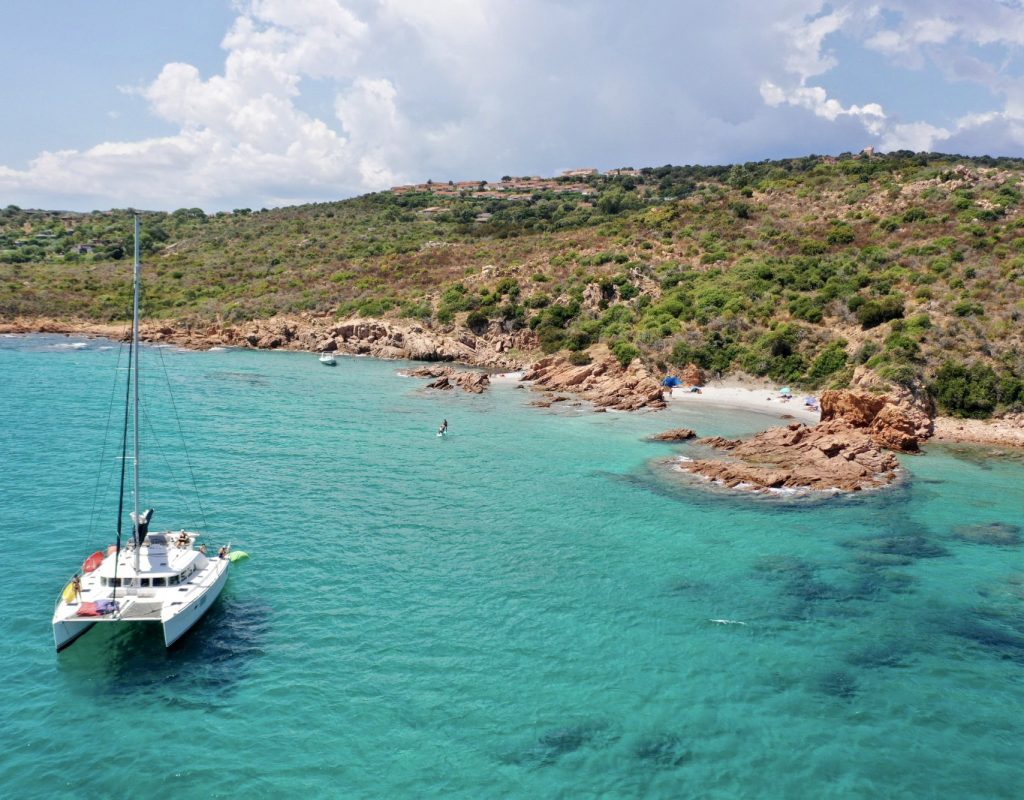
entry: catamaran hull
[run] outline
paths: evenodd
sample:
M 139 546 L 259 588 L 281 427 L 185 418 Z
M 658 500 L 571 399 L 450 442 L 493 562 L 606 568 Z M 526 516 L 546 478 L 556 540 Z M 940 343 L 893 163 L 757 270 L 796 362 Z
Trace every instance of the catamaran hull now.
M 216 574 L 211 585 L 186 605 L 174 608 L 172 615 L 154 616 L 147 619 L 134 610 L 139 606 L 130 606 L 122 617 L 109 616 L 97 619 L 78 620 L 74 618 L 55 620 L 52 625 L 56 650 L 60 652 L 71 645 L 98 623 L 111 624 L 131 624 L 150 625 L 161 623 L 166 647 L 170 647 L 190 630 L 203 616 L 215 602 L 226 583 L 230 561 L 217 559 L 213 563 Z
M 89 621 L 76 622 L 64 621 L 53 623 L 53 632 L 56 649 L 59 652 L 71 645 L 79 638 L 90 630 L 95 624 L 95 622 Z
M 217 565 L 222 568 L 214 583 L 207 591 L 180 610 L 171 618 L 164 620 L 163 627 L 165 646 L 169 647 L 188 632 L 203 616 L 215 602 L 222 590 L 227 579 L 229 562 L 225 560 Z

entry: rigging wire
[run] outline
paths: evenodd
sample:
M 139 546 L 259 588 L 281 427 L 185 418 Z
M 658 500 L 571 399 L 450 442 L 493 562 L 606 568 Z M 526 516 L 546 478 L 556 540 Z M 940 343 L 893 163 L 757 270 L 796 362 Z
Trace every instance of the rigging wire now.
M 131 378 L 133 359 L 138 359 L 133 343 L 129 343 L 128 356 L 128 379 L 126 383 L 125 406 L 122 439 L 122 453 L 116 533 L 116 543 L 112 599 L 116 599 L 117 579 L 117 569 L 121 548 L 125 477 L 127 457 L 127 448 L 129 421 L 129 413 L 131 394 L 130 390 L 132 383 Z
M 195 512 L 188 502 L 186 493 L 182 489 L 175 476 L 175 471 L 170 462 L 165 451 L 160 445 L 160 441 L 145 402 L 140 401 L 141 412 L 144 424 L 150 434 L 152 445 L 157 451 L 167 470 L 168 475 L 179 502 L 184 506 L 192 527 L 196 527 Z
M 163 355 L 163 348 L 157 348 L 167 387 L 170 401 L 177 425 L 185 457 L 203 524 L 203 530 L 207 529 L 208 525 L 196 479 L 182 427 L 180 417 L 177 410 L 169 377 Z
M 104 468 L 115 399 L 118 385 L 117 375 L 119 371 L 124 349 L 124 343 L 123 338 L 119 344 L 114 377 L 111 388 L 111 393 L 108 405 L 108 411 L 105 425 L 102 449 L 97 472 L 87 534 L 91 540 L 94 530 L 96 509 L 100 492 L 100 483 L 105 473 Z M 108 478 L 104 493 L 109 486 L 113 479 L 113 471 L 107 474 Z

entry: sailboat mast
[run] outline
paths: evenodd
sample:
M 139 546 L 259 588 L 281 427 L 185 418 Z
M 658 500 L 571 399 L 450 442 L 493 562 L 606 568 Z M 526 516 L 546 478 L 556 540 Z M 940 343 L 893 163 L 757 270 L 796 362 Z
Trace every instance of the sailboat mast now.
M 139 444 L 140 430 L 139 407 L 139 312 L 141 273 L 140 256 L 140 218 L 136 215 L 134 219 L 134 292 L 132 342 L 132 347 L 135 354 L 133 381 L 133 481 L 134 527 L 135 546 L 134 551 L 134 566 L 136 575 L 138 575 L 141 544 L 140 529 L 139 492 Z

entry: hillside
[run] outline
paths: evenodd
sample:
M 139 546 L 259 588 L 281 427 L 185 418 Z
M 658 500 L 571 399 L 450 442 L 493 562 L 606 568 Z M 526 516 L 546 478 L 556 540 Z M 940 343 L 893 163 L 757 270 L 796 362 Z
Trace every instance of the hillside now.
M 979 417 L 1024 405 L 1024 213 L 1024 161 L 903 153 L 807 158 L 719 167 L 664 167 L 536 181 L 471 182 L 404 187 L 340 202 L 208 215 L 197 209 L 143 214 L 146 316 L 186 323 L 236 323 L 283 314 L 420 318 L 435 326 L 533 328 L 543 352 L 567 351 L 580 363 L 593 343 L 606 343 L 624 363 L 637 355 L 660 370 L 695 363 L 714 373 L 744 372 L 810 388 L 845 384 L 856 365 L 866 363 L 893 383 L 926 380 L 944 413 Z M 122 320 L 130 306 L 126 266 L 131 257 L 130 210 L 81 214 L 24 210 L 10 206 L 0 212 L 0 319 L 47 316 L 99 321 Z

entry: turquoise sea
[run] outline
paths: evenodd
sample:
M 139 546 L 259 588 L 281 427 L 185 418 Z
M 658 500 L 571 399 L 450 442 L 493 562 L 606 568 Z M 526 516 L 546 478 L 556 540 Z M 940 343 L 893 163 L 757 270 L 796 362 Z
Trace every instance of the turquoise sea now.
M 121 391 L 114 383 L 121 347 L 111 342 L 38 336 L 0 338 L 0 533 L 7 553 L 0 590 L 0 795 L 6 798 L 154 797 L 537 798 L 1017 798 L 1024 783 L 1024 457 L 987 448 L 930 448 L 927 456 L 906 458 L 907 480 L 887 492 L 817 503 L 718 496 L 681 482 L 663 463 L 687 447 L 644 442 L 648 434 L 685 424 L 704 434 L 736 435 L 772 422 L 750 413 L 678 409 L 650 415 L 592 414 L 564 402 L 546 410 L 527 407 L 531 394 L 507 382 L 480 396 L 422 392 L 423 381 L 396 376 L 401 363 L 344 357 L 330 370 L 305 353 L 144 349 L 146 429 L 142 499 L 157 508 L 154 527 L 204 526 L 213 545 L 229 541 L 252 556 L 234 566 L 225 592 L 201 625 L 168 652 L 157 631 L 97 628 L 60 656 L 53 652 L 49 618 L 59 590 L 84 557 L 114 540 L 116 444 Z M 434 435 L 443 417 L 451 424 L 447 438 Z M 190 492 L 189 460 L 202 504 Z

